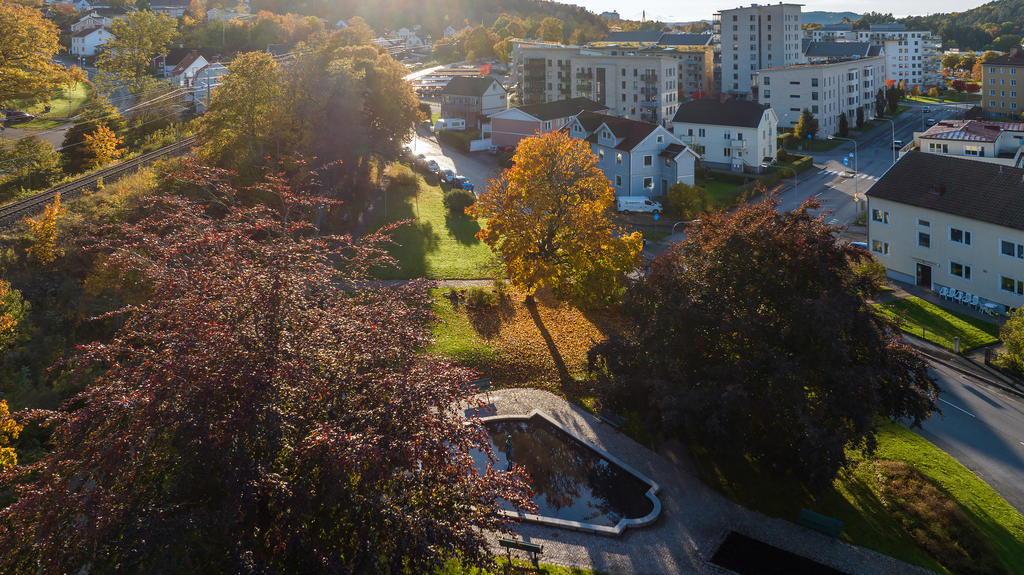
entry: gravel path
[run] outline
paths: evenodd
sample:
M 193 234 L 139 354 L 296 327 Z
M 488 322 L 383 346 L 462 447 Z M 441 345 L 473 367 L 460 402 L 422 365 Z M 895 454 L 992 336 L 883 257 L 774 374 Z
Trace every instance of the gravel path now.
M 499 414 L 525 414 L 535 409 L 542 411 L 581 437 L 606 450 L 661 485 L 658 495 L 663 505 L 661 516 L 653 526 L 637 529 L 629 529 L 618 539 L 523 523 L 514 528 L 519 536 L 544 545 L 543 562 L 565 566 L 599 570 L 610 574 L 657 575 L 730 573 L 707 562 L 728 531 L 735 531 L 826 564 L 852 575 L 885 573 L 889 575 L 931 573 L 879 553 L 826 536 L 781 519 L 772 518 L 739 506 L 700 482 L 693 472 L 682 447 L 669 445 L 662 456 L 645 448 L 580 408 L 544 391 L 524 389 L 504 389 L 491 392 L 489 398 Z M 502 550 L 496 546 L 496 535 L 492 541 L 496 553 Z

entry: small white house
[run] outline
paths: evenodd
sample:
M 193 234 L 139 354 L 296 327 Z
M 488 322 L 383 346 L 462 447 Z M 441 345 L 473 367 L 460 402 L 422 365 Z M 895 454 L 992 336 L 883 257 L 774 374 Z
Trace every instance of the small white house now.
M 71 35 L 71 40 L 70 53 L 77 57 L 92 57 L 96 55 L 102 46 L 104 46 L 113 36 L 108 30 L 102 27 L 94 27 L 94 28 L 82 30 Z
M 191 82 L 192 90 L 191 95 L 192 101 L 195 106 L 196 112 L 203 113 L 208 106 L 213 93 L 220 84 L 223 76 L 227 73 L 227 68 L 222 64 L 218 62 L 214 62 L 197 71 Z
M 80 19 L 76 22 L 71 24 L 70 29 L 72 34 L 83 31 L 99 27 L 105 28 L 109 30 L 112 23 L 113 19 L 99 14 L 94 10 Z
M 760 172 L 762 164 L 772 164 L 777 158 L 776 133 L 778 119 L 771 108 L 751 101 L 703 99 L 680 103 L 673 120 L 673 132 L 680 140 L 698 150 L 706 164 L 739 172 Z

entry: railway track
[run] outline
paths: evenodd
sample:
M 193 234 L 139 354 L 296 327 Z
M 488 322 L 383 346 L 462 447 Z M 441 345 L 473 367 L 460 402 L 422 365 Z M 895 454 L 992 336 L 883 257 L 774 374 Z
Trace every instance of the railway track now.
M 181 155 L 190 150 L 196 142 L 196 136 L 191 136 L 176 143 L 147 153 L 127 161 L 103 169 L 72 181 L 61 184 L 46 191 L 4 206 L 0 207 L 0 229 L 10 227 L 25 217 L 34 215 L 42 211 L 47 204 L 51 203 L 56 194 L 61 194 L 62 200 L 76 197 L 84 190 L 94 187 L 101 177 L 105 183 L 113 182 L 126 175 L 137 171 L 140 166 L 145 166 L 165 157 Z

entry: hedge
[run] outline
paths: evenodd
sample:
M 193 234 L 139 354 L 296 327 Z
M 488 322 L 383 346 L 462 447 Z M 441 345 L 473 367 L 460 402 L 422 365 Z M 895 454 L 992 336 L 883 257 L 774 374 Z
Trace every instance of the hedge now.
M 464 152 L 470 152 L 470 143 L 473 138 L 468 132 L 443 130 L 438 133 L 438 139 L 442 142 L 451 145 Z

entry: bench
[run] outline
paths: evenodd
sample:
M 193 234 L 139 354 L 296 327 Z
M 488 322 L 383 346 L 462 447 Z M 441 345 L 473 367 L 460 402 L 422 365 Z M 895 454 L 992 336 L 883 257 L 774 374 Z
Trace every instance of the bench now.
M 598 412 L 597 417 L 614 428 L 619 429 L 627 422 L 626 418 L 607 409 L 603 409 Z
M 468 382 L 468 386 L 478 392 L 488 391 L 491 386 L 491 380 L 486 378 L 473 380 Z
M 512 564 L 512 558 L 511 553 L 513 549 L 524 551 L 530 554 L 530 558 L 534 565 L 538 565 L 538 557 L 543 551 L 543 545 L 532 543 L 517 539 L 499 538 L 499 545 L 507 549 L 509 567 L 511 568 Z
M 843 530 L 844 524 L 842 521 L 805 509 L 801 509 L 799 513 L 798 524 L 806 527 L 834 537 L 839 537 Z

